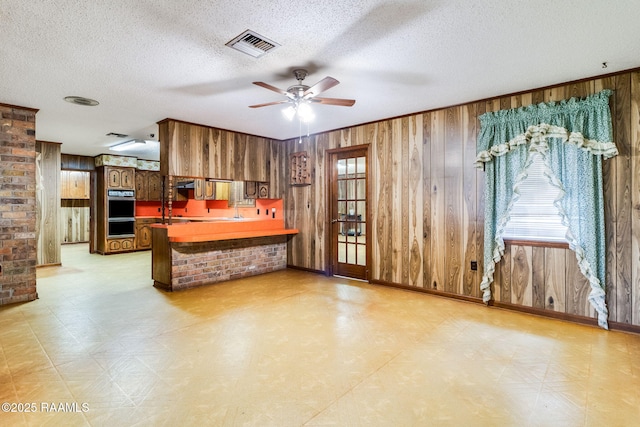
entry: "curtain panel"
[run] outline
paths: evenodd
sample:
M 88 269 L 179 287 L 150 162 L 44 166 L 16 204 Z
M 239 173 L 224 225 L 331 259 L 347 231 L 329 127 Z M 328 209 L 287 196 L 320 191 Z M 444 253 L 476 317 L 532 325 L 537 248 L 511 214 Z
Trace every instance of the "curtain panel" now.
M 519 108 L 487 113 L 480 116 L 481 129 L 478 137 L 476 166 L 485 170 L 485 202 L 484 273 L 481 284 L 484 303 L 492 299 L 491 290 L 496 263 L 503 257 L 505 245 L 502 236 L 513 205 L 519 197 L 519 185 L 527 176 L 527 170 L 534 156 L 541 156 L 544 163 L 544 175 L 554 187 L 559 188 L 559 195 L 554 203 L 568 230 L 566 236 L 569 246 L 575 253 L 581 273 L 588 279 L 591 289 L 588 299 L 597 312 L 599 326 L 608 329 L 605 295 L 605 246 L 602 160 L 619 154 L 612 140 L 612 128 L 609 104 L 610 90 L 605 90 L 584 99 L 573 98 L 557 102 L 542 103 Z

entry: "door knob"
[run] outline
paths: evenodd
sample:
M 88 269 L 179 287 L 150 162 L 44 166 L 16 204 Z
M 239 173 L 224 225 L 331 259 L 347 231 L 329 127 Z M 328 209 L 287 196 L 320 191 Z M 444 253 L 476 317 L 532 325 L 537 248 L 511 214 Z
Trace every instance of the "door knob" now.
M 339 221 L 337 220 L 339 219 L 332 219 L 331 223 L 333 224 Z

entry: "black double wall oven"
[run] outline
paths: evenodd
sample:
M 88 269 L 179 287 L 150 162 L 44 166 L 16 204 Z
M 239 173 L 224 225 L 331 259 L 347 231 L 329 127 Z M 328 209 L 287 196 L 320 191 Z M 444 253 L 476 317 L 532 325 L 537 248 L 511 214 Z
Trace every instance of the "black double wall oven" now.
M 116 238 L 135 237 L 135 190 L 107 190 L 107 211 L 108 227 L 107 238 Z

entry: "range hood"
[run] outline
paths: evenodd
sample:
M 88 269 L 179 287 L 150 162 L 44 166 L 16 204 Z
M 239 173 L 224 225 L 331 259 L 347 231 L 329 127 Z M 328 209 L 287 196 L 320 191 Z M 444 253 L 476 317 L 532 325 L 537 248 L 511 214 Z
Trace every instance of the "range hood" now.
M 192 180 L 188 181 L 184 181 L 180 180 L 182 181 L 177 182 L 175 186 L 175 188 L 179 190 L 182 189 L 194 189 L 195 185 L 194 181 Z

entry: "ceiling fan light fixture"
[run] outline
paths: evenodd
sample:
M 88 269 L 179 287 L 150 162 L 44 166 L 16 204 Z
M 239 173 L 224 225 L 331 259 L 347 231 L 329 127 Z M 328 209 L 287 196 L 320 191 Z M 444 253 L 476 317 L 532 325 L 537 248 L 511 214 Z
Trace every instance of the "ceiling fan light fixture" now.
M 287 120 L 292 121 L 297 116 L 298 120 L 304 123 L 308 123 L 312 121 L 316 117 L 310 105 L 306 102 L 297 102 L 293 105 L 290 105 L 281 111 L 283 115 Z
M 293 120 L 293 119 L 296 114 L 296 109 L 291 105 L 289 105 L 289 106 L 282 110 L 282 113 L 285 118 L 290 121 Z
M 313 111 L 308 103 L 304 102 L 299 104 L 297 110 L 297 114 L 300 120 L 305 123 L 311 122 L 315 117 Z

